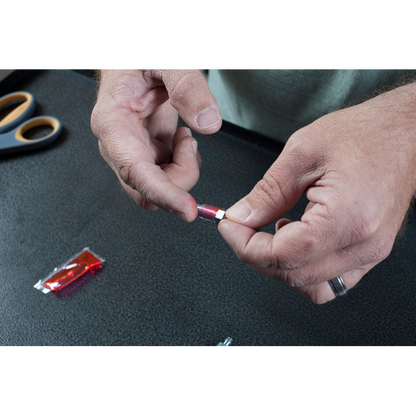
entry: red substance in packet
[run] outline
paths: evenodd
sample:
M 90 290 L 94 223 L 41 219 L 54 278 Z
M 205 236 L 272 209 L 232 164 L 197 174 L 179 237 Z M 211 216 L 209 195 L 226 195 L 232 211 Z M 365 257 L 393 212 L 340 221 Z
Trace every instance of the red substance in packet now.
M 93 254 L 88 250 L 84 250 L 83 252 L 73 259 L 72 259 L 59 270 L 54 274 L 45 282 L 43 284 L 53 291 L 57 291 L 63 288 L 78 278 L 86 272 L 92 268 L 101 264 L 102 260 L 99 259 Z

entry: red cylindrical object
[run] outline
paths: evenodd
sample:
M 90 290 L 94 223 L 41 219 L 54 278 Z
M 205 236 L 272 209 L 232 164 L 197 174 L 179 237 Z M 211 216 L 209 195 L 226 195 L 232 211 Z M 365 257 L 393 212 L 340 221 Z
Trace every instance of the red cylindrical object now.
M 198 218 L 211 222 L 215 223 L 217 224 L 221 219 L 225 218 L 225 213 L 223 209 L 221 208 L 205 204 L 201 204 L 203 205 L 197 205 L 198 209 Z
M 202 205 L 198 212 L 198 217 L 204 219 L 208 220 L 210 219 L 214 220 L 215 216 L 217 213 L 221 208 L 212 206 L 210 205 L 205 204 L 203 205 Z

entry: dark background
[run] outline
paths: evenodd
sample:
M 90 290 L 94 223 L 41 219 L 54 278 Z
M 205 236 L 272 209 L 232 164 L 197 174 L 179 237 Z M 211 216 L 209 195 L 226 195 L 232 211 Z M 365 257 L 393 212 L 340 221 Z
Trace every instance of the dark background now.
M 215 225 L 199 220 L 189 224 L 164 211 L 148 212 L 140 209 L 122 190 L 115 175 L 99 154 L 97 142 L 90 129 L 90 117 L 96 94 L 92 71 L 27 71 L 12 84 L 0 84 L 1 93 L 23 90 L 33 93 L 37 101 L 37 115 L 51 115 L 60 119 L 64 127 L 61 137 L 52 145 L 36 151 L 0 157 L 0 345 L 215 345 L 229 335 L 235 345 L 414 345 L 416 332 L 415 271 L 416 226 L 414 212 L 410 213 L 406 232 L 387 259 L 368 273 L 359 285 L 346 297 L 318 307 L 281 283 L 256 273 L 240 262 L 218 233 Z M 203 161 L 200 180 L 191 193 L 197 201 L 227 208 L 249 192 L 276 158 L 281 146 L 225 122 L 220 132 L 210 136 L 196 136 Z M 81 279 L 58 293 L 41 294 L 32 285 L 87 246 L 107 260 L 99 272 Z M 299 219 L 307 202 L 304 198 L 286 215 L 292 219 Z

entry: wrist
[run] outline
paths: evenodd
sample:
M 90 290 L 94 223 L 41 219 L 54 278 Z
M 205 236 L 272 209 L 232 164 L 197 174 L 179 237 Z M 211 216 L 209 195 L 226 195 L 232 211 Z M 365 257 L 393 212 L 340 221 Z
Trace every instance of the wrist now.
M 385 143 L 392 155 L 397 162 L 397 169 L 401 171 L 405 174 L 405 181 L 404 186 L 409 185 L 409 191 L 413 195 L 416 189 L 416 83 L 411 83 L 380 95 L 362 104 L 364 110 L 370 113 L 378 121 L 380 128 L 380 135 L 382 135 Z

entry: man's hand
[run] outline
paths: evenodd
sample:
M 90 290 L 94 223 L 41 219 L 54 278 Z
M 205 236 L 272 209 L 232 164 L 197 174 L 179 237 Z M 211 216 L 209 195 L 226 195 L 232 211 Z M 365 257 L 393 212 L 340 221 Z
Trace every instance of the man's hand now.
M 381 95 L 362 104 L 329 114 L 295 133 L 289 140 L 281 154 L 262 179 L 249 194 L 226 212 L 228 220 L 219 223 L 219 231 L 240 259 L 255 270 L 284 282 L 316 303 L 325 303 L 335 297 L 327 281 L 341 274 L 348 290 L 355 286 L 363 275 L 389 255 L 398 232 L 403 222 L 416 186 L 416 84 L 410 84 Z M 310 201 L 300 221 L 281 219 L 276 223 L 276 233 L 272 235 L 257 230 L 277 220 L 295 204 L 303 192 Z
M 197 149 L 197 143 L 188 128 L 177 129 L 178 113 L 191 129 L 201 134 L 212 134 L 221 128 L 221 116 L 219 108 L 209 89 L 204 77 L 199 71 L 157 70 L 140 71 L 101 71 L 100 87 L 97 102 L 92 112 L 91 121 L 92 131 L 99 140 L 100 153 L 117 175 L 124 189 L 140 206 L 148 210 L 153 210 L 158 207 L 176 214 L 186 221 L 193 221 L 197 215 L 196 202 L 188 192 L 197 182 L 202 161 Z

